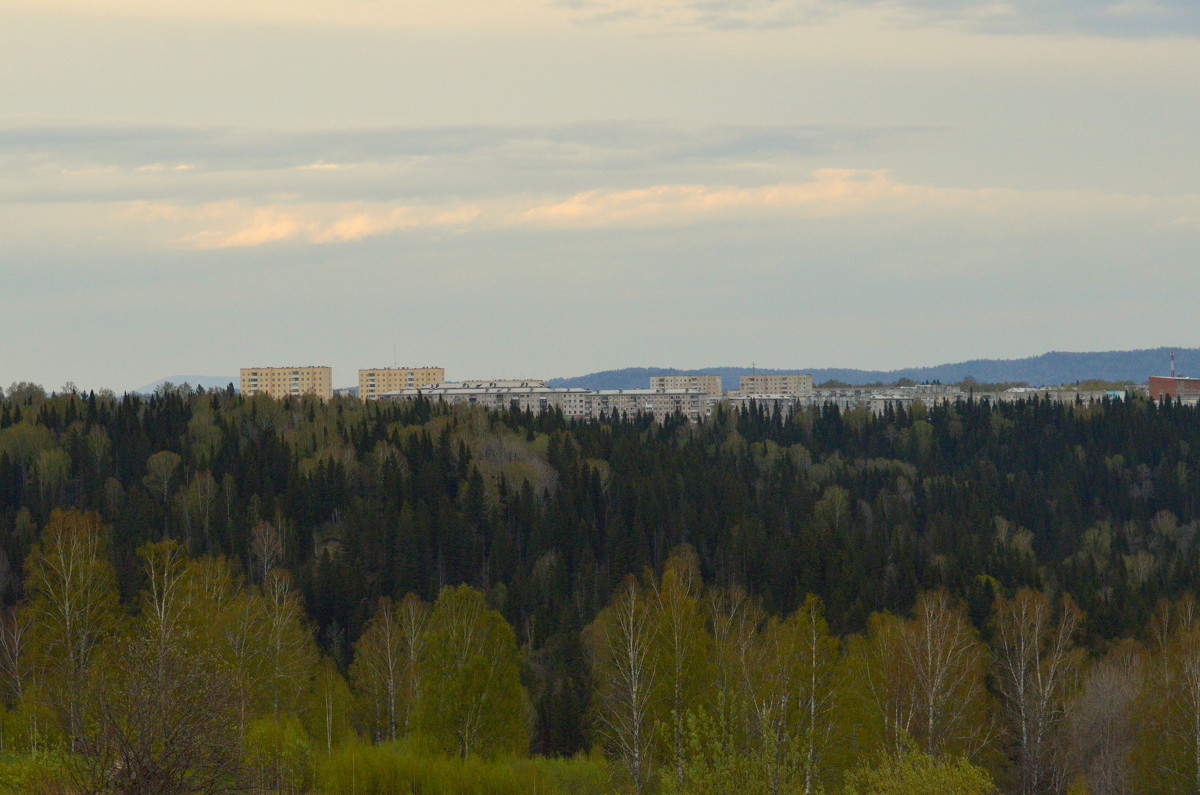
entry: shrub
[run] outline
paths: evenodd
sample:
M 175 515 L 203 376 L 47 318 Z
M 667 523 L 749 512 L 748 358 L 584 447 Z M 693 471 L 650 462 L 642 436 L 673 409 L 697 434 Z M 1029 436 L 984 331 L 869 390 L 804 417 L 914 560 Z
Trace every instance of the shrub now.
M 506 795 L 583 795 L 606 792 L 608 788 L 608 773 L 603 763 L 588 759 L 527 759 L 501 758 L 486 760 L 476 757 L 458 759 L 421 748 L 417 743 L 406 740 L 382 745 L 348 744 L 337 750 L 318 767 L 317 785 L 320 791 L 334 795 L 353 792 L 363 795 Z

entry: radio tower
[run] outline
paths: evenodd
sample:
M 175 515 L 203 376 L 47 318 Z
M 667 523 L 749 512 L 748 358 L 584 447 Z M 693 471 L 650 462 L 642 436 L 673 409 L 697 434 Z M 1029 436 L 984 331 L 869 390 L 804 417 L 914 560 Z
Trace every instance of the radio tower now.
M 1171 352 L 1171 378 L 1175 379 L 1176 375 L 1175 362 L 1175 352 Z

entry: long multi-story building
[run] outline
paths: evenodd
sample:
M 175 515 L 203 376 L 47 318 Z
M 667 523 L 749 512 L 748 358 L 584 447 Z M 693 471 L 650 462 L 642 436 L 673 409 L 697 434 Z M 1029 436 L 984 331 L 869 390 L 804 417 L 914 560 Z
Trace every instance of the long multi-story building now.
M 699 419 L 707 414 L 709 396 L 697 389 L 666 390 L 638 389 L 592 391 L 580 388 L 558 389 L 549 387 L 540 379 L 448 382 L 420 389 L 404 389 L 379 396 L 390 399 L 410 399 L 421 397 L 454 405 L 476 405 L 491 409 L 517 408 L 536 412 L 550 408 L 558 409 L 569 418 L 595 418 L 617 414 L 651 414 L 660 420 L 679 412 L 692 419 Z
M 797 397 L 806 397 L 813 394 L 813 380 L 811 374 L 799 373 L 786 373 L 758 374 L 741 375 L 739 393 L 743 395 L 787 395 Z
M 695 375 L 676 375 L 654 376 L 650 377 L 650 388 L 656 390 L 668 390 L 697 389 L 709 396 L 720 396 L 722 392 L 722 383 L 721 376 L 716 374 L 699 374 Z
M 427 366 L 421 367 L 359 369 L 358 374 L 358 396 L 365 400 L 375 400 L 385 393 L 408 389 L 415 389 L 436 385 L 445 381 L 445 368 Z
M 660 421 L 677 413 L 682 414 L 692 420 L 697 420 L 707 416 L 710 396 L 699 389 L 693 388 L 676 389 L 622 389 L 590 391 L 588 417 L 597 418 L 603 415 L 623 414 L 634 415 L 639 413 L 652 415 Z
M 277 399 L 292 396 L 311 394 L 325 400 L 332 399 L 332 368 L 327 366 L 306 366 L 302 367 L 274 367 L 240 368 L 240 390 L 243 395 L 250 396 L 258 394 L 266 394 Z
M 398 390 L 380 395 L 380 398 L 401 400 L 423 397 L 453 405 L 475 405 L 490 409 L 507 409 L 514 406 L 519 409 L 537 412 L 550 408 L 559 408 L 566 416 L 577 417 L 586 416 L 586 401 L 584 397 L 589 391 L 581 388 L 565 389 L 549 388 L 542 380 L 528 379 L 524 380 L 480 380 L 456 382 L 443 382 L 429 387 Z

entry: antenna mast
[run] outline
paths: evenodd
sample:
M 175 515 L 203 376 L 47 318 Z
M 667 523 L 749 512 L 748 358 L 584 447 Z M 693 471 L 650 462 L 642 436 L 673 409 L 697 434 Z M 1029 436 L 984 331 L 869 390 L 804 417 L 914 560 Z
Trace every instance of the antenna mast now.
M 1172 379 L 1176 378 L 1175 357 L 1175 352 L 1171 352 L 1171 377 Z

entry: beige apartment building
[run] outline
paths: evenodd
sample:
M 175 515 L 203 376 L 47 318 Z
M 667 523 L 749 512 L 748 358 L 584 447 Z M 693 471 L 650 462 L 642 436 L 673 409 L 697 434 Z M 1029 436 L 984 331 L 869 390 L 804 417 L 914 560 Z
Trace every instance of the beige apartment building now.
M 267 394 L 276 399 L 307 394 L 312 394 L 324 400 L 332 399 L 332 368 L 325 366 L 307 366 L 305 367 L 280 367 L 240 368 L 240 390 L 243 395 Z
M 739 394 L 744 395 L 784 395 L 801 397 L 811 395 L 813 391 L 813 380 L 811 374 L 797 373 L 786 373 L 782 374 L 753 374 L 741 376 Z
M 812 394 L 812 376 L 805 372 L 777 372 L 773 373 L 754 373 L 754 375 L 743 376 L 737 393 L 745 395 L 790 395 L 794 397 L 805 397 Z
M 700 374 L 698 375 L 676 375 L 656 376 L 650 377 L 650 388 L 657 391 L 670 390 L 681 390 L 696 389 L 709 396 L 722 396 L 722 381 L 720 376 L 716 374 Z
M 442 384 L 445 380 L 445 369 L 440 367 L 416 367 L 414 368 L 389 368 L 359 369 L 358 374 L 358 394 L 361 399 L 368 400 L 377 399 L 384 394 L 409 389 L 417 389 Z

